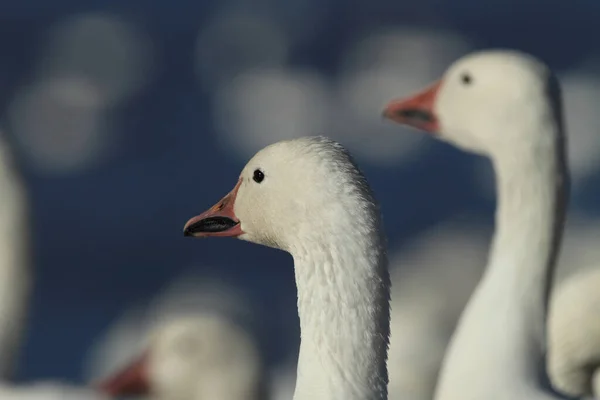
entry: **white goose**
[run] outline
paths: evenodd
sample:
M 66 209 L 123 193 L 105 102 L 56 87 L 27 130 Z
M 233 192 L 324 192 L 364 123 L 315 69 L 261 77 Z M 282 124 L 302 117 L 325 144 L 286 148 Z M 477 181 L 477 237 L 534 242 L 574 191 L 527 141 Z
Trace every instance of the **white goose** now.
M 143 354 L 116 374 L 106 379 L 100 386 L 107 394 L 114 396 L 141 395 L 163 400 L 206 400 L 215 399 L 238 400 L 260 400 L 265 398 L 265 383 L 262 373 L 261 357 L 255 344 L 242 329 L 217 313 L 204 312 L 185 315 L 174 315 L 160 322 L 152 332 Z M 236 379 L 223 379 L 228 376 Z
M 25 328 L 31 288 L 31 274 L 29 254 L 28 222 L 29 214 L 28 200 L 18 173 L 14 168 L 11 151 L 3 139 L 0 139 L 0 219 L 2 223 L 0 227 L 0 399 L 24 400 L 77 399 L 99 400 L 105 397 L 87 389 L 57 382 L 42 381 L 27 385 L 15 385 L 12 380 Z
M 559 264 L 556 272 L 548 317 L 548 335 L 547 366 L 550 379 L 555 388 L 571 397 L 593 397 L 600 398 L 600 290 L 600 270 L 598 262 L 600 258 L 600 249 L 597 242 L 600 237 L 600 221 L 588 215 L 581 215 L 571 212 L 565 231 Z
M 138 306 L 127 310 L 95 344 L 88 360 L 89 380 L 94 382 L 103 377 L 101 387 L 112 396 L 125 396 L 129 394 L 139 394 L 155 399 L 175 400 L 179 399 L 190 400 L 220 399 L 233 400 L 262 400 L 264 396 L 267 374 L 258 342 L 253 328 L 257 322 L 252 303 L 244 293 L 216 276 L 197 272 L 203 269 L 195 266 L 177 277 L 143 309 Z
M 556 287 L 552 296 L 548 328 L 548 372 L 554 386 L 560 390 L 572 396 L 600 396 L 600 268 L 587 268 L 574 274 Z
M 321 137 L 312 137 L 280 142 L 260 150 L 245 166 L 234 189 L 213 207 L 187 222 L 184 229 L 185 236 L 229 236 L 288 251 L 293 256 L 298 296 L 301 338 L 294 400 L 332 399 L 359 400 L 387 399 L 387 350 L 389 339 L 389 307 L 390 285 L 383 228 L 378 207 L 366 180 L 342 145 Z
M 469 55 L 455 62 L 440 81 L 412 98 L 391 102 L 383 114 L 391 119 L 433 133 L 459 147 L 489 157 L 496 171 L 498 200 L 496 215 L 496 230 L 486 271 L 463 312 L 444 359 L 435 396 L 438 400 L 464 400 L 532 398 L 556 398 L 552 393 L 544 391 L 541 382 L 548 294 L 561 237 L 567 190 L 567 176 L 560 92 L 556 78 L 546 66 L 531 56 L 512 51 L 485 51 Z

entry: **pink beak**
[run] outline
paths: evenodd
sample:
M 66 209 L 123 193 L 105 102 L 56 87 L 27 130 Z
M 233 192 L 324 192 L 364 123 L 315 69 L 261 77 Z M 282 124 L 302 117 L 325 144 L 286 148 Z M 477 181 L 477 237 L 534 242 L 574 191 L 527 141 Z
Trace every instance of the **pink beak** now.
M 100 391 L 111 396 L 134 396 L 147 395 L 150 391 L 150 386 L 147 373 L 147 355 L 145 354 L 138 359 L 114 375 L 105 380 L 98 385 Z
M 404 99 L 391 101 L 386 107 L 383 113 L 384 117 L 401 124 L 432 133 L 437 133 L 439 130 L 439 121 L 434 111 L 434 107 L 438 92 L 442 81 L 438 81 L 428 87 L 422 91 L 410 97 Z
M 184 235 L 195 237 L 236 237 L 242 234 L 241 224 L 234 212 L 234 207 L 237 194 L 242 182 L 240 177 L 234 189 L 208 210 L 189 220 L 184 227 Z

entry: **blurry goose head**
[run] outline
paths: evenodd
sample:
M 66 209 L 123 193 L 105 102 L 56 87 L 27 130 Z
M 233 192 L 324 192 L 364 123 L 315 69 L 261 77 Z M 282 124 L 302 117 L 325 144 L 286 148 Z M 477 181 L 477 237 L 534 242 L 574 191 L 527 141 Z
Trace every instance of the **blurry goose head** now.
M 410 97 L 390 102 L 384 111 L 384 116 L 396 122 L 435 134 L 440 138 L 468 151 L 489 156 L 493 159 L 497 157 L 509 157 L 521 148 L 533 149 L 558 139 L 560 132 L 552 124 L 561 117 L 555 113 L 561 108 L 553 104 L 560 101 L 559 87 L 554 76 L 546 66 L 531 56 L 513 51 L 498 51 L 477 52 L 460 59 L 450 66 L 442 78 L 424 90 Z
M 107 393 L 114 396 L 137 395 L 151 395 L 159 399 L 179 400 L 230 399 L 259 399 L 262 386 L 262 365 L 258 349 L 247 333 L 229 321 L 217 315 L 207 314 L 200 316 L 184 316 L 167 320 L 158 326 L 152 333 L 145 352 L 136 360 L 119 372 L 102 383 L 101 388 Z

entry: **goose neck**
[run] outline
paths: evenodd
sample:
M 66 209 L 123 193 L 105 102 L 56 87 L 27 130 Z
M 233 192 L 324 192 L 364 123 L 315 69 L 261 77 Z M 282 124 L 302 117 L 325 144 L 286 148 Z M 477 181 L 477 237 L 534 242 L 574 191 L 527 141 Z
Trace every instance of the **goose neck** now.
M 293 252 L 298 293 L 298 308 L 300 321 L 301 339 L 295 400 L 315 399 L 348 400 L 387 400 L 387 350 L 389 339 L 389 297 L 390 283 L 383 237 L 375 230 L 365 236 L 347 229 L 345 234 L 317 238 Z
M 537 337 L 543 338 L 549 291 L 561 242 L 565 214 L 567 177 L 562 155 L 562 145 L 549 148 L 535 149 L 525 154 L 516 153 L 513 158 L 494 161 L 494 167 L 496 171 L 498 200 L 495 220 L 496 230 L 491 248 L 489 262 L 481 284 L 494 287 L 505 287 L 506 293 L 497 293 L 503 298 L 512 299 L 518 303 L 520 311 L 515 310 L 515 314 L 527 314 L 527 321 L 540 326 Z M 489 293 L 496 292 L 490 288 Z
M 445 358 L 437 390 L 437 399 L 477 399 L 493 393 L 507 393 L 515 389 L 519 395 L 530 392 L 540 398 L 545 396 L 540 387 L 545 340 L 545 328 L 548 296 L 563 227 L 567 178 L 561 146 L 550 142 L 548 147 L 516 150 L 511 157 L 493 161 L 497 179 L 498 201 L 496 215 L 496 229 L 485 274 L 475 290 L 459 321 Z

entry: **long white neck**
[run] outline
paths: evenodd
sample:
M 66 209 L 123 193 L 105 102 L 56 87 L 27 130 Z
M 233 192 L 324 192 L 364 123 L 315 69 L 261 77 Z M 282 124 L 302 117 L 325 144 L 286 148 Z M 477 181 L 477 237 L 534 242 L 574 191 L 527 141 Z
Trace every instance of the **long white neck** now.
M 447 351 L 436 391 L 436 400 L 474 400 L 502 398 L 547 397 L 540 387 L 545 339 L 545 328 L 548 294 L 562 233 L 567 179 L 564 163 L 562 135 L 548 131 L 548 141 L 534 148 L 514 149 L 511 157 L 493 161 L 497 178 L 498 204 L 496 215 L 496 231 L 486 272 L 463 313 Z
M 26 197 L 19 177 L 13 169 L 8 149 L 4 143 L 0 141 L 0 380 L 7 380 L 11 378 L 16 366 L 16 358 L 20 347 L 23 330 L 26 321 L 28 301 L 31 281 L 30 276 L 28 253 L 29 253 L 27 232 L 28 226 L 27 214 L 28 210 Z
M 291 252 L 294 258 L 301 334 L 301 340 L 294 400 L 386 400 L 388 379 L 386 362 L 389 339 L 389 311 L 390 284 L 384 238 L 377 228 L 370 231 L 362 226 L 360 221 L 355 220 L 342 229 L 334 230 L 332 234 L 313 237 Z

